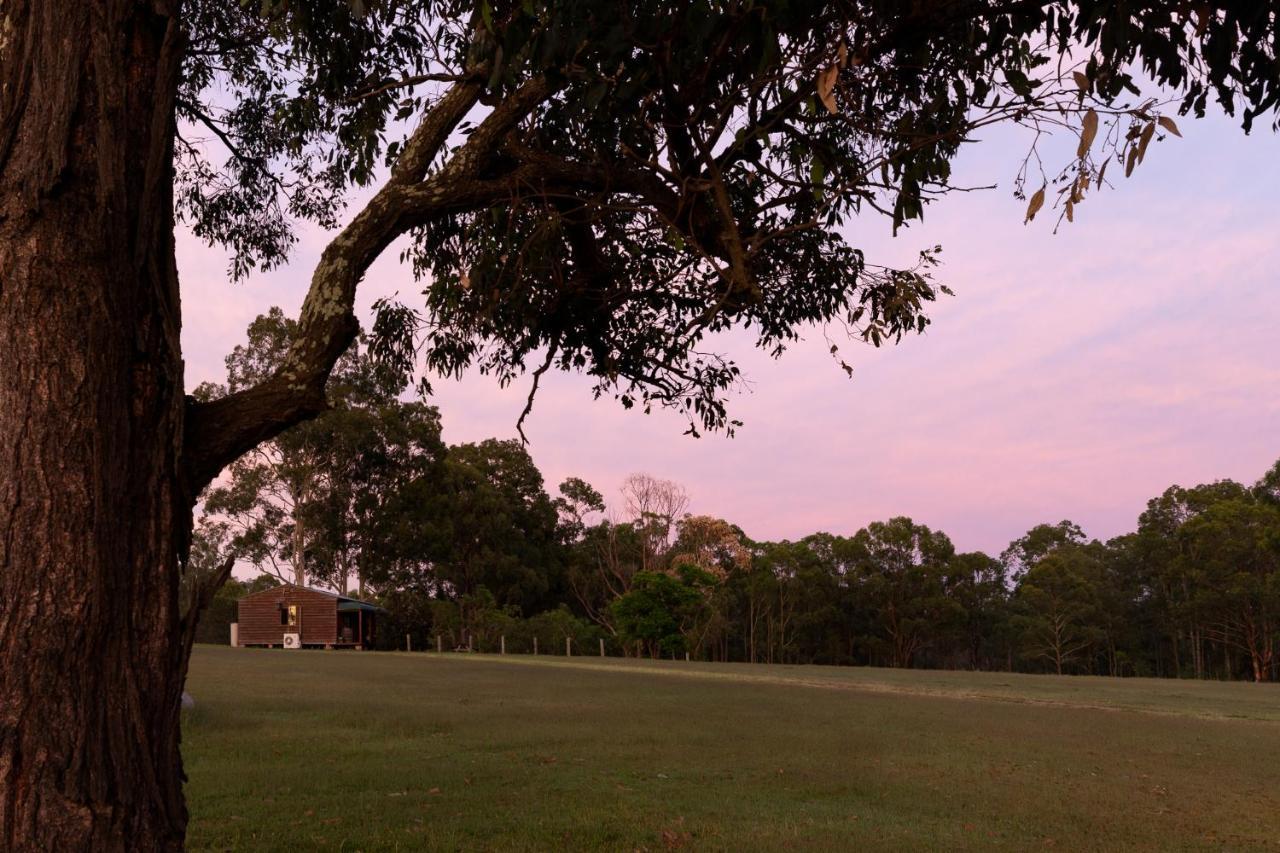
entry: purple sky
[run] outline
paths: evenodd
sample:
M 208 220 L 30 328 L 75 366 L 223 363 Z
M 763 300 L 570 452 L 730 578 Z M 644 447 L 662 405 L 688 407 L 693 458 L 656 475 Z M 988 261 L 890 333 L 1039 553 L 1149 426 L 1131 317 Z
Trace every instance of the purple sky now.
M 1011 197 L 1011 179 L 1025 151 L 1025 137 L 1007 130 L 991 132 L 958 163 L 957 184 L 998 185 L 998 189 L 948 196 L 930 208 L 926 221 L 891 238 L 886 222 L 868 216 L 848 231 L 873 263 L 908 263 L 921 248 L 940 242 L 945 250 L 938 278 L 957 292 L 934 307 L 931 330 L 894 348 L 842 347 L 856 374 L 847 380 L 817 330 L 776 363 L 732 335 L 719 346 L 742 364 L 752 387 L 732 401 L 731 413 L 745 422 L 735 438 L 681 436 L 684 422 L 673 414 L 626 412 L 613 400 L 593 401 L 583 377 L 547 376 L 525 429 L 550 491 L 567 475 L 583 476 L 617 505 L 617 487 L 628 472 L 643 471 L 682 482 L 692 495 L 691 511 L 725 517 L 757 539 L 795 538 L 820 530 L 849 535 L 870 521 L 903 514 L 948 533 L 959 548 L 996 552 L 1035 523 L 1071 518 L 1100 539 L 1131 530 L 1146 501 L 1174 482 L 1187 485 L 1219 478 L 1255 481 L 1280 455 L 1280 141 L 1263 126 L 1248 138 L 1229 120 L 1179 121 L 1185 137 L 1153 144 L 1142 167 L 1077 208 L 1076 222 L 1052 234 L 1056 213 L 1023 227 L 1023 204 Z M 188 386 L 224 378 L 222 359 L 254 316 L 277 304 L 295 316 L 326 234 L 305 233 L 289 268 L 229 285 L 225 256 L 184 234 L 180 241 Z M 528 384 L 501 390 L 489 379 L 475 377 L 434 383 L 449 442 L 513 436 Z M 396 292 L 407 298 L 421 291 L 392 248 L 371 271 L 358 298 L 363 317 L 376 297 Z

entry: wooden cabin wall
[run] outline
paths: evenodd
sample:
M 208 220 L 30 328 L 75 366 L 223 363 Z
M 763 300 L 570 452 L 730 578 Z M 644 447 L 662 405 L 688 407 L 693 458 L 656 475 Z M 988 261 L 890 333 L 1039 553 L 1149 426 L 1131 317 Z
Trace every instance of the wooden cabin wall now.
M 299 605 L 301 642 L 307 645 L 335 644 L 337 636 L 337 599 L 312 590 L 282 586 L 251 595 L 239 601 L 239 641 L 241 645 L 282 645 L 284 632 L 297 630 L 280 624 L 280 605 Z

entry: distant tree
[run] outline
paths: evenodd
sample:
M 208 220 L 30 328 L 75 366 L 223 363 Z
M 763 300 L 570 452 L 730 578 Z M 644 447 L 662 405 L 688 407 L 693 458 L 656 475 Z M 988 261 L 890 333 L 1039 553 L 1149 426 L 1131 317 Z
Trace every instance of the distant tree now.
M 1219 502 L 1245 499 L 1248 490 L 1239 483 L 1227 480 L 1186 488 L 1171 485 L 1161 496 L 1148 502 L 1147 508 L 1139 517 L 1136 544 L 1144 569 L 1144 578 L 1169 643 L 1175 674 L 1182 675 L 1184 668 L 1183 651 L 1189 652 L 1192 676 L 1204 678 L 1207 672 L 1202 615 L 1198 611 L 1198 588 L 1203 581 L 1201 566 L 1189 558 L 1182 530 L 1186 524 Z
M 430 462 L 427 469 L 410 477 L 402 461 L 392 460 L 386 481 L 394 485 L 383 502 L 357 502 L 369 523 L 361 528 L 371 541 L 361 553 L 368 560 L 363 567 L 371 587 L 381 596 L 394 599 L 405 614 L 430 614 L 440 633 L 448 634 L 457 645 L 479 630 L 491 609 L 510 614 L 529 614 L 554 605 L 565 597 L 564 567 L 566 556 L 555 505 L 544 489 L 542 476 L 520 442 L 492 440 L 450 447 L 439 462 Z
M 672 481 L 660 479 L 644 473 L 630 474 L 625 480 L 621 489 L 629 519 L 642 538 L 643 547 L 641 569 L 647 571 L 657 568 L 661 565 L 677 522 L 683 515 L 689 503 L 688 494 L 682 486 Z
M 229 544 L 230 535 L 224 523 L 202 523 L 193 528 L 191 549 L 178 592 L 183 607 L 194 613 L 201 613 L 200 619 L 189 626 L 193 642 L 229 642 L 229 624 L 233 620 L 227 604 L 227 595 L 233 603 L 236 597 L 234 586 L 228 593 L 226 583 L 231 579 L 236 557 Z
M 555 608 L 541 612 L 525 620 L 523 628 L 529 639 L 524 641 L 524 647 L 529 650 L 533 636 L 538 639 L 539 647 L 547 653 L 554 654 L 564 654 L 566 650 L 565 639 L 571 640 L 573 654 L 593 653 L 601 634 L 598 629 L 574 615 L 566 605 L 561 604 Z
M 1022 651 L 1030 659 L 1045 660 L 1055 673 L 1061 675 L 1078 662 L 1089 660 L 1090 653 L 1103 639 L 1103 633 L 1098 624 L 1100 615 L 1100 583 L 1102 579 L 1101 548 L 1097 543 L 1087 544 L 1069 542 L 1055 547 L 1029 567 L 1019 579 L 1014 595 L 1017 623 L 1021 629 Z
M 553 501 L 560 516 L 564 536 L 567 541 L 575 541 L 581 539 L 587 527 L 587 518 L 592 515 L 602 513 L 607 509 L 602 495 L 588 483 L 580 478 L 570 477 L 561 483 L 558 488 L 559 496 Z
M 711 580 L 699 586 L 703 593 L 703 605 L 695 619 L 686 627 L 687 649 L 699 659 L 710 651 L 721 655 L 730 632 L 733 619 L 731 610 L 735 601 L 730 580 L 750 571 L 753 555 L 740 528 L 722 519 L 703 515 L 686 515 L 676 523 L 676 537 L 669 550 L 669 558 L 672 568 L 678 571 L 682 567 L 693 567 Z
M 261 574 L 247 582 L 236 579 L 231 574 L 236 562 L 235 552 L 230 543 L 231 535 L 225 523 L 205 519 L 193 529 L 192 550 L 186 566 L 180 591 L 184 605 L 191 606 L 196 596 L 205 596 L 200 618 L 195 626 L 194 641 L 199 643 L 230 644 L 230 625 L 237 620 L 237 601 L 246 595 L 272 587 L 280 582 L 272 575 Z
M 1001 555 L 1009 579 L 1015 581 L 1033 565 L 1059 547 L 1086 542 L 1087 538 L 1080 526 L 1068 520 L 1064 520 L 1054 525 L 1039 524 L 1011 543 Z
M 460 647 L 483 652 L 496 652 L 501 648 L 501 637 L 516 635 L 519 621 L 519 608 L 512 605 L 500 606 L 492 593 L 482 585 L 475 591 L 452 600 L 439 599 L 434 602 L 435 626 L 438 633 L 442 633 L 450 648 Z
M 557 504 L 568 523 L 567 531 L 574 533 L 567 579 L 578 604 L 589 618 L 616 637 L 617 631 L 611 602 L 629 592 L 636 573 L 670 568 L 672 536 L 688 504 L 688 494 L 680 484 L 643 474 L 632 474 L 625 479 L 621 488 L 627 520 L 618 521 L 608 517 L 589 528 L 576 520 L 590 513 L 604 511 L 603 497 L 590 486 L 580 481 L 567 480 Z
M 1254 488 L 1254 493 L 1260 501 L 1274 505 L 1280 506 L 1280 459 L 1259 479 Z
M 613 603 L 612 608 L 621 639 L 626 643 L 634 644 L 639 652 L 652 658 L 688 650 L 686 631 L 704 600 L 702 588 L 714 582 L 714 578 L 694 566 L 680 566 L 676 573 L 654 572 L 641 572 L 637 574 L 630 590 Z
M 794 542 L 765 543 L 757 547 L 758 561 L 771 567 L 771 577 L 758 577 L 759 571 L 752 574 L 753 587 L 748 587 L 749 604 L 763 607 L 766 627 L 767 660 L 800 663 L 826 663 L 851 662 L 865 649 L 871 630 L 869 626 L 870 608 L 854 588 L 856 571 L 848 563 L 847 540 L 824 533 L 814 533 Z M 774 589 L 774 597 L 758 600 L 757 588 Z
M 793 608 L 787 606 L 789 586 L 794 574 L 788 565 L 791 555 L 787 553 L 789 543 L 760 543 L 757 547 L 752 569 L 742 583 L 745 628 L 743 632 L 746 658 L 749 662 L 772 661 L 775 649 L 781 654 L 785 651 L 786 631 Z
M 404 508 L 409 500 L 420 498 L 424 489 L 432 490 L 443 477 L 446 453 L 438 410 L 423 403 L 389 399 L 350 402 L 311 423 L 321 473 L 317 487 L 297 514 L 308 531 L 307 552 L 313 578 L 346 594 L 355 586 L 363 596 L 367 580 L 380 577 L 406 553 Z
M 402 403 L 397 396 L 406 388 L 403 378 L 372 360 L 361 338 L 338 360 L 328 385 L 328 410 L 319 418 L 299 425 L 258 446 L 230 466 L 226 482 L 211 487 L 203 496 L 203 512 L 226 523 L 232 534 L 231 546 L 237 557 L 290 582 L 304 583 L 307 573 L 346 592 L 347 579 L 356 571 L 355 495 L 369 496 L 377 493 L 377 459 L 395 455 L 387 439 L 403 437 L 402 455 L 437 454 L 440 448 L 438 414 L 420 404 Z M 226 359 L 227 384 L 203 384 L 196 396 L 211 401 L 237 393 L 273 374 L 285 357 L 297 324 L 276 307 L 249 324 L 246 343 L 237 346 Z M 390 421 L 413 421 L 422 423 L 413 442 Z M 392 474 L 407 477 L 408 467 Z
M 806 578 L 811 572 L 814 556 L 805 542 L 761 543 L 746 585 L 748 612 L 748 644 L 752 662 L 762 659 L 767 663 L 787 662 L 788 656 L 794 653 L 796 613 L 806 590 Z
M 1160 633 L 1143 558 L 1139 537 L 1134 532 L 1110 539 L 1101 551 L 1102 575 L 1100 580 L 1098 624 L 1104 635 L 1105 673 L 1112 676 L 1153 674 L 1152 664 Z
M 1246 654 L 1253 681 L 1274 680 L 1280 660 L 1276 654 L 1280 648 L 1280 507 L 1244 498 L 1216 502 L 1185 523 L 1180 534 L 1188 557 L 1201 576 L 1195 587 L 1193 606 L 1205 637 Z
M 751 561 L 751 554 L 740 528 L 722 519 L 703 515 L 687 515 L 676 523 L 677 536 L 671 547 L 671 561 L 692 565 L 712 575 L 723 578 L 734 572 L 746 571 Z
M 492 440 L 450 447 L 440 490 L 441 510 L 431 513 L 443 527 L 440 538 L 442 551 L 431 566 L 441 590 L 456 600 L 474 594 L 482 587 L 490 591 L 499 606 L 515 606 L 525 613 L 535 612 L 551 602 L 550 593 L 561 591 L 563 566 L 557 529 L 558 520 L 555 505 L 545 490 L 542 476 L 520 442 Z
M 231 544 L 231 533 L 226 523 L 207 520 L 193 528 L 191 551 L 183 576 L 180 593 L 184 599 L 197 594 L 201 587 L 207 586 L 210 578 L 218 574 L 228 558 L 235 559 Z
M 1010 592 L 1006 563 L 981 552 L 955 554 L 947 568 L 947 593 L 956 601 L 955 629 L 968 666 L 972 668 L 992 669 L 1006 663 L 1002 660 L 1009 647 Z
M 934 641 L 945 626 L 961 617 L 959 602 L 948 595 L 948 568 L 954 557 L 954 546 L 945 534 L 915 523 L 910 518 L 898 517 L 885 522 L 873 522 L 850 539 L 851 561 L 857 573 L 856 584 L 859 592 L 876 613 L 875 636 L 885 646 L 891 666 L 910 667 L 918 653 Z
M 570 545 L 568 552 L 567 582 L 573 593 L 576 605 L 592 620 L 612 635 L 618 635 L 611 607 L 613 601 L 628 592 L 635 577 L 642 569 L 645 551 L 645 539 L 630 522 L 615 523 L 606 519 L 584 530 L 582 536 Z

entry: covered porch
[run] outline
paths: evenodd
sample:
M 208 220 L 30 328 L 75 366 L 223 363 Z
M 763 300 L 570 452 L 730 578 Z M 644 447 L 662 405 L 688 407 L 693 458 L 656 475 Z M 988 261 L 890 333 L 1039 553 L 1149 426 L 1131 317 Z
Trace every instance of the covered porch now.
M 378 614 L 381 612 L 381 608 L 363 601 L 341 597 L 337 604 L 337 618 L 336 647 L 361 649 L 373 647 L 377 637 Z

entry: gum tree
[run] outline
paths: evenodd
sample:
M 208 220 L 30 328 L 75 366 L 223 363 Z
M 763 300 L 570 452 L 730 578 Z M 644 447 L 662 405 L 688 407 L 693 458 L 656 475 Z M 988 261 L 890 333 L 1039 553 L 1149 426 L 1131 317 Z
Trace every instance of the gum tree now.
M 1215 98 L 1249 126 L 1278 100 L 1274 1 L 1105 3 L 1098 0 L 923 0 L 919 2 L 666 2 L 388 0 L 3 0 L 0 4 L 0 795 L 0 848 L 175 850 L 185 836 L 178 707 L 197 612 L 178 603 L 196 496 L 233 459 L 324 409 L 327 375 L 357 333 L 354 294 L 369 265 L 397 240 L 425 283 L 420 302 L 383 306 L 374 336 L 387 363 L 443 375 L 476 368 L 507 382 L 524 370 L 581 370 L 627 406 L 671 405 L 689 413 L 691 430 L 733 427 L 723 402 L 739 371 L 704 343 L 711 332 L 742 326 L 776 354 L 807 324 L 836 324 L 876 344 L 924 327 L 923 307 L 938 291 L 923 269 L 883 269 L 865 258 L 838 227 L 861 213 L 907 223 L 948 188 L 949 162 L 977 127 L 1008 121 L 1080 134 L 1079 155 L 1060 172 L 1020 174 L 1030 216 L 1045 208 L 1069 218 L 1116 156 L 1112 176 L 1139 163 L 1155 135 L 1177 131 L 1171 113 L 1201 112 Z M 260 383 L 213 401 L 186 398 L 180 337 L 181 302 L 173 235 L 179 222 L 232 252 L 234 277 L 286 262 L 298 221 L 338 229 L 319 260 L 283 363 Z M 1136 94 L 1135 75 L 1156 80 L 1175 100 L 1166 106 Z

